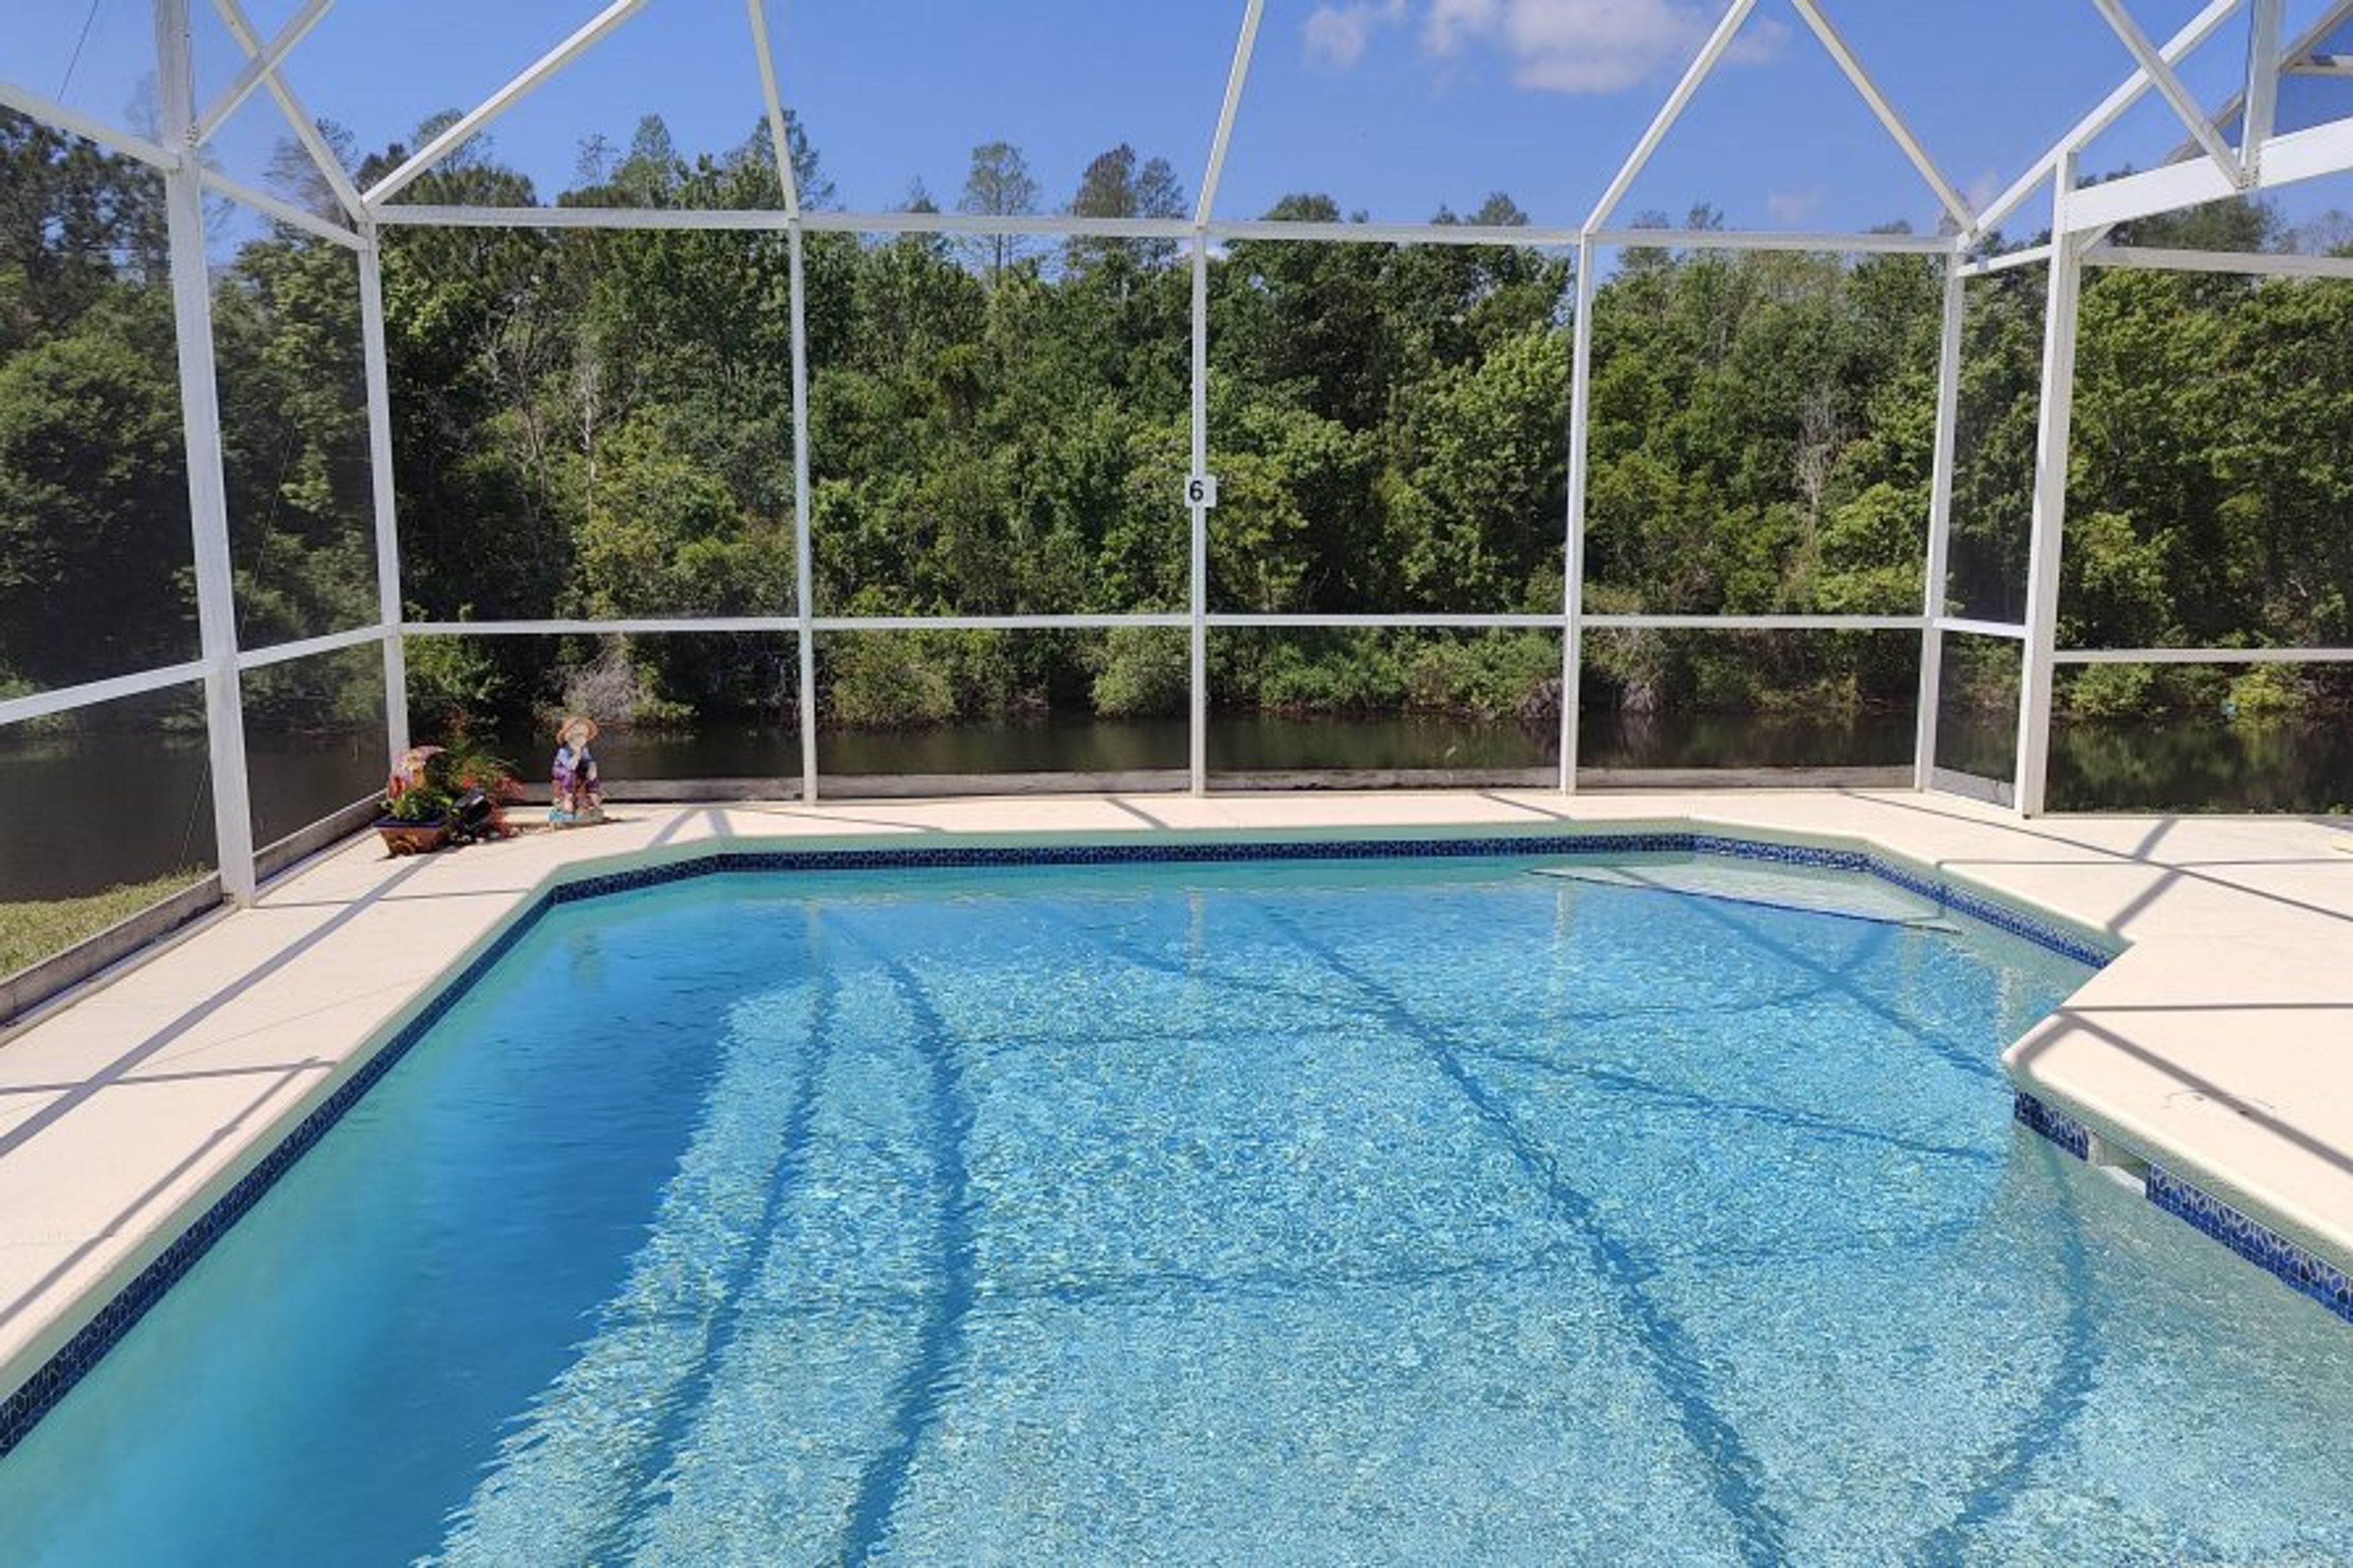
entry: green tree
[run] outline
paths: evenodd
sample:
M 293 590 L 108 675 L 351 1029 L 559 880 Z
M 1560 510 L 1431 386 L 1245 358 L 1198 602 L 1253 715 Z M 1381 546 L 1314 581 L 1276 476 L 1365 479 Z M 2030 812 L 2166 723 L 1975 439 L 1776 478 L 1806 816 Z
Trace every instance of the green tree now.
M 976 145 L 957 210 L 969 216 L 995 218 L 1025 216 L 1035 213 L 1040 190 L 1018 148 L 1000 140 Z M 1001 233 L 976 237 L 970 243 L 970 252 L 979 258 L 992 284 L 997 281 L 1028 247 L 1019 235 Z

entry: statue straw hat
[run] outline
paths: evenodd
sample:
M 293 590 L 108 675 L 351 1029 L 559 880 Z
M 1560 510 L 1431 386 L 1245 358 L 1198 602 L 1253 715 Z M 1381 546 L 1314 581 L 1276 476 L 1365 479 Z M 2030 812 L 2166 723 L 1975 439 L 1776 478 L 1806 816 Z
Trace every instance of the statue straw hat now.
M 555 736 L 560 745 L 571 745 L 575 751 L 594 742 L 599 731 L 597 724 L 588 717 L 576 715 L 565 718 L 559 726 Z

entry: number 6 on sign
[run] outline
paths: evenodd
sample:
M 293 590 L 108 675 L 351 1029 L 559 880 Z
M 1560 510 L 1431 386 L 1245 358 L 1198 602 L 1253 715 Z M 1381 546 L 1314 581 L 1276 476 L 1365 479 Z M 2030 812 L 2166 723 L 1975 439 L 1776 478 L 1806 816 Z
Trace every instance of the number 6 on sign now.
M 1213 510 L 1218 504 L 1219 482 L 1216 475 L 1196 474 L 1187 479 L 1185 487 L 1185 500 L 1187 506 Z

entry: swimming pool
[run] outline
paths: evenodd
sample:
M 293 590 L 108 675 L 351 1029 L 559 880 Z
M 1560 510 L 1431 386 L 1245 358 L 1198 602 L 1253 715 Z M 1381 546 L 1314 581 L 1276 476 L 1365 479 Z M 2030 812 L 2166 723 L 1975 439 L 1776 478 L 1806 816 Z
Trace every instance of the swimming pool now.
M 1659 858 L 1626 858 L 1614 880 L 1528 858 L 717 876 L 554 909 L 176 1286 L 0 1466 L 10 1562 L 2328 1562 L 2353 1554 L 2353 1481 L 2339 1456 L 2353 1408 L 2353 1345 L 2344 1325 L 2013 1124 L 1997 1053 L 2084 977 L 2081 963 L 1968 921 L 1801 910 L 1662 890 Z

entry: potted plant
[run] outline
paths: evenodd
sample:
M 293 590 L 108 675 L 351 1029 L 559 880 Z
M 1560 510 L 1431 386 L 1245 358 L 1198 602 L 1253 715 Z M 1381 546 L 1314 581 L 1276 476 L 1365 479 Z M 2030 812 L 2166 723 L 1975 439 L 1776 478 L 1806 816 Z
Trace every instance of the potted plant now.
M 388 780 L 375 827 L 392 856 L 435 851 L 454 840 L 508 836 L 503 807 L 521 794 L 511 767 L 488 753 L 460 731 L 452 734 L 448 745 L 415 747 L 402 754 Z

